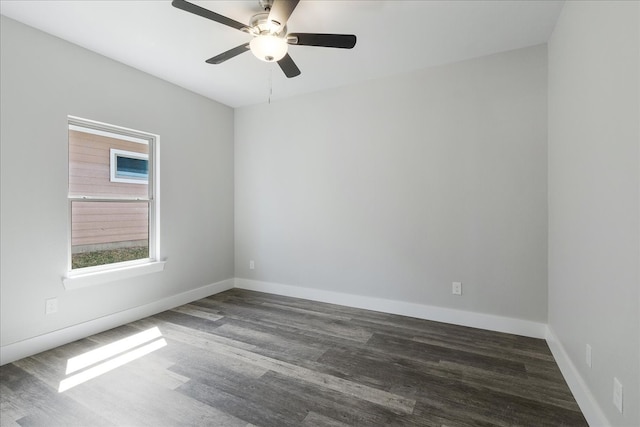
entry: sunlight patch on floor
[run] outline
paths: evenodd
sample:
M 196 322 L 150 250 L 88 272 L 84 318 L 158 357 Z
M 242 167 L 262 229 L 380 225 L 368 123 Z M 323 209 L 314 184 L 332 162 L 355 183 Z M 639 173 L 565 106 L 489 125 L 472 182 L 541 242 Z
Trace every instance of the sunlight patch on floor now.
M 106 345 L 99 348 L 69 359 L 67 363 L 66 374 L 70 374 L 91 366 L 90 368 L 85 370 L 65 379 L 60 382 L 58 392 L 61 393 L 83 383 L 146 355 L 167 345 L 166 341 L 157 327 L 154 327 L 142 332 Z

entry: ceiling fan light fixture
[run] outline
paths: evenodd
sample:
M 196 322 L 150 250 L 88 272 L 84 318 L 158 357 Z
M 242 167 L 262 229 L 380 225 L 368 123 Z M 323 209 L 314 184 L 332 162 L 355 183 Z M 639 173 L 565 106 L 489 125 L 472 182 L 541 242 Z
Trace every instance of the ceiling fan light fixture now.
M 275 62 L 280 60 L 287 54 L 288 48 L 288 44 L 284 38 L 269 34 L 262 34 L 264 35 L 259 35 L 253 38 L 250 43 L 250 48 L 253 54 L 259 59 L 266 62 Z

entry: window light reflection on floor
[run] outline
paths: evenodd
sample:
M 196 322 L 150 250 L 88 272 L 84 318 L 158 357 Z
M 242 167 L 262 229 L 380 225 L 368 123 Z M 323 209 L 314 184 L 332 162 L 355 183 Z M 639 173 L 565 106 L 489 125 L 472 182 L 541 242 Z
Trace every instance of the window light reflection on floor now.
M 156 326 L 147 330 L 72 358 L 68 360 L 67 365 L 66 374 L 72 373 L 93 365 L 96 365 L 65 379 L 60 382 L 58 392 L 61 393 L 67 390 L 146 355 L 167 345 L 167 343 Z

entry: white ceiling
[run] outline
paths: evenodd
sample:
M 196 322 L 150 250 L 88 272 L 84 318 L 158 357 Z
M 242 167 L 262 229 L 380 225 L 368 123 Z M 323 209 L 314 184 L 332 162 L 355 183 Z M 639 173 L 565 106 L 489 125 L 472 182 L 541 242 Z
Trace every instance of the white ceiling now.
M 288 22 L 288 32 L 343 33 L 357 35 L 357 44 L 352 50 L 290 45 L 289 53 L 303 73 L 298 77 L 287 79 L 277 65 L 261 62 L 250 53 L 245 53 L 219 65 L 207 65 L 204 60 L 250 40 L 248 34 L 172 7 L 170 1 L 77 0 L 69 1 L 0 0 L 0 13 L 29 25 L 230 106 L 237 107 L 267 102 L 271 90 L 273 100 L 395 74 L 547 42 L 564 2 L 555 0 L 499 1 L 301 0 Z M 251 16 L 261 10 L 257 0 L 205 1 L 192 2 L 243 23 L 248 23 Z

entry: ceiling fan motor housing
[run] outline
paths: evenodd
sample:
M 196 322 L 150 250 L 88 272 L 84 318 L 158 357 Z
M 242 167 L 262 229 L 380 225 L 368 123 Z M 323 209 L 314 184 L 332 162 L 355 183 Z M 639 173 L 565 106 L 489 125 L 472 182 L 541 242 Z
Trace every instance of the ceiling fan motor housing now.
M 282 37 L 287 34 L 287 30 L 286 26 L 274 26 L 268 18 L 269 16 L 269 12 L 262 12 L 252 16 L 248 30 L 251 34 L 255 36 L 260 35 L 270 34 Z

